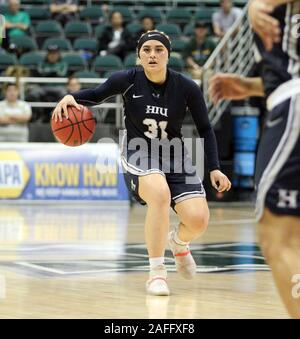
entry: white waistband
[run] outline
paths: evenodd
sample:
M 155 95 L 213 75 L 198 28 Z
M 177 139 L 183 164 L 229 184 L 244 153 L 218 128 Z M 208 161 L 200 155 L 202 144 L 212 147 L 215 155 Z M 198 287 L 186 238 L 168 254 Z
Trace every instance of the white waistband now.
M 283 102 L 287 100 L 295 95 L 300 94 L 300 79 L 294 79 L 289 81 L 288 81 L 283 84 L 280 86 L 274 91 L 272 93 L 267 100 L 267 109 L 270 111 L 275 107 Z

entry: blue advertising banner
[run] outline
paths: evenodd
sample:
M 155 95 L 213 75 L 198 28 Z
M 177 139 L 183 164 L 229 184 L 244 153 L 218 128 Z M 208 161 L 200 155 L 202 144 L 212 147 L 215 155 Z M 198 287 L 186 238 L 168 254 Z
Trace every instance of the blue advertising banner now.
M 30 143 L 24 144 L 4 143 L 0 145 L 0 199 L 15 200 L 128 200 L 128 192 L 120 169 L 119 154 L 119 149 L 117 144 L 110 143 L 96 144 L 88 144 L 75 148 L 71 148 L 60 144 L 42 143 Z

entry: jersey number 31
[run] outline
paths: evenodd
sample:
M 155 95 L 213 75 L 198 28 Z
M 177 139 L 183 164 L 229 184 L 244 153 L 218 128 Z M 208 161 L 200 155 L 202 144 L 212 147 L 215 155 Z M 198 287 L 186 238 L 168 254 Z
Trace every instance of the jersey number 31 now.
M 161 133 L 161 138 L 159 139 L 166 139 L 168 135 L 166 131 L 165 132 L 168 122 L 166 121 L 160 121 L 158 124 L 157 121 L 154 119 L 145 118 L 143 122 L 147 127 L 148 125 L 148 131 L 143 133 L 147 136 L 147 137 L 152 139 L 157 138 L 158 138 L 158 134 L 159 130 L 157 129 L 160 129 Z

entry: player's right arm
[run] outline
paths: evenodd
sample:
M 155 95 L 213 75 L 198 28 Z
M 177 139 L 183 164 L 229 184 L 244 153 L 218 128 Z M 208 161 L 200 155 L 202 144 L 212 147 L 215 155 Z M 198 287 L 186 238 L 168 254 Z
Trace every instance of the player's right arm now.
M 110 77 L 103 83 L 94 88 L 84 89 L 74 93 L 67 95 L 58 103 L 53 112 L 52 119 L 62 121 L 63 114 L 68 120 L 68 113 L 67 106 L 74 106 L 78 109 L 80 109 L 80 105 L 93 106 L 97 105 L 101 103 L 110 97 L 120 94 L 124 93 L 126 89 L 129 85 L 129 78 L 128 71 L 120 71 L 115 73 Z
M 215 104 L 223 100 L 241 100 L 250 97 L 257 96 L 262 97 L 265 95 L 263 83 L 262 78 L 258 77 L 252 78 L 240 76 L 235 74 L 225 73 L 218 73 L 211 78 L 209 82 L 209 87 L 208 91 L 210 100 Z

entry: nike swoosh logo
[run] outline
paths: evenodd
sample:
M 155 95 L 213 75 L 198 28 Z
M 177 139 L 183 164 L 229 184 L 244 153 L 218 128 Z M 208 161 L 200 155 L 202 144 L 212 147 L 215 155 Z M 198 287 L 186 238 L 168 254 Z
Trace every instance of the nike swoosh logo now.
M 142 95 L 137 95 L 133 94 L 133 98 L 139 98 L 144 96 Z
M 148 37 L 159 36 L 161 35 L 158 34 L 154 34 L 150 35 L 149 33 Z
M 269 121 L 269 119 L 266 123 L 266 126 L 269 128 L 271 128 L 279 124 L 283 119 L 282 117 L 279 118 L 272 121 Z

